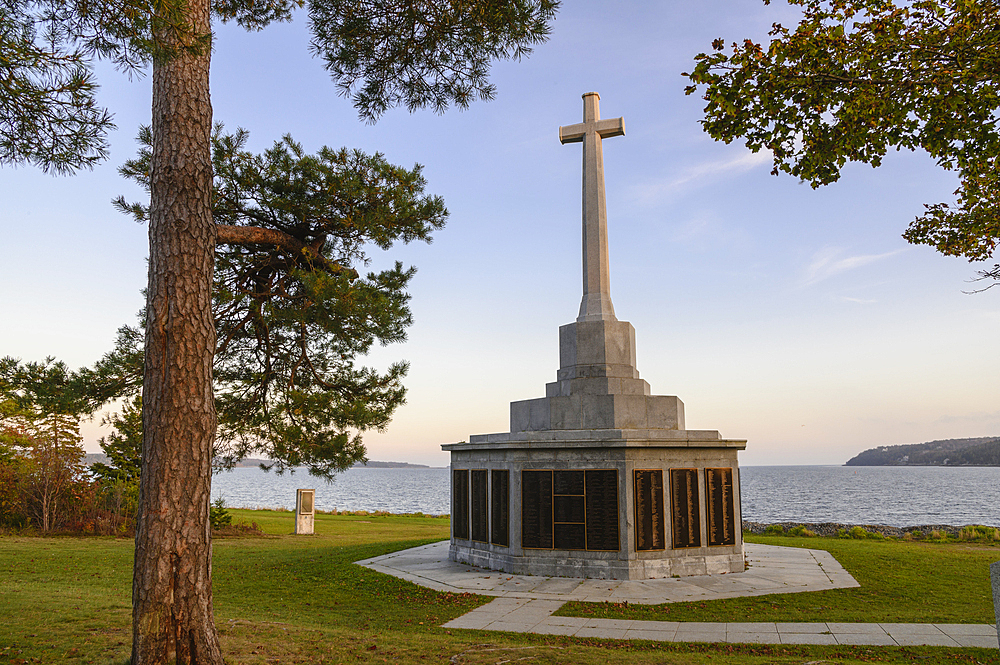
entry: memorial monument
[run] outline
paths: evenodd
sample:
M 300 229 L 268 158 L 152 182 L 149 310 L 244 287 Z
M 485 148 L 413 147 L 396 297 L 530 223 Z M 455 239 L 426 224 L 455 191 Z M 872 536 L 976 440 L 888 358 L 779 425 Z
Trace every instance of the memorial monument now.
M 602 139 L 624 135 L 623 118 L 600 120 L 598 93 L 584 94 L 584 122 L 559 129 L 562 144 L 583 142 L 583 296 L 577 320 L 559 328 L 560 366 L 555 381 L 546 385 L 546 397 L 510 403 L 510 432 L 471 436 L 469 442 L 441 446 L 451 454 L 452 531 L 449 558 L 459 562 L 518 574 L 619 579 L 637 579 L 744 571 L 737 451 L 745 449 L 746 441 L 723 439 L 717 431 L 685 430 L 684 405 L 678 397 L 651 395 L 649 385 L 636 370 L 635 331 L 630 323 L 617 320 L 611 300 Z

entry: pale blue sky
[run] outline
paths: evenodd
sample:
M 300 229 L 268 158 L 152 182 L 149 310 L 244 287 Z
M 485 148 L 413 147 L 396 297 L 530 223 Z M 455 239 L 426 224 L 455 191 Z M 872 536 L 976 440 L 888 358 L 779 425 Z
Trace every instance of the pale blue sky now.
M 224 26 L 217 33 L 212 85 L 215 120 L 248 129 L 256 151 L 288 132 L 312 151 L 324 145 L 382 151 L 395 164 L 423 163 L 429 192 L 444 196 L 452 216 L 433 244 L 402 247 L 376 256 L 374 266 L 397 260 L 419 267 L 412 285 L 414 323 L 407 343 L 377 350 L 371 361 L 380 368 L 401 357 L 410 361 L 409 396 L 386 433 L 367 436 L 370 458 L 447 465 L 439 444 L 508 429 L 508 402 L 542 396 L 558 365 L 557 327 L 575 319 L 580 298 L 580 145 L 559 145 L 557 129 L 582 120 L 582 92 L 599 91 L 603 117 L 625 116 L 626 136 L 605 141 L 612 294 L 617 315 L 637 329 L 638 369 L 656 394 L 678 395 L 686 404 L 688 426 L 749 440 L 742 464 L 839 464 L 868 446 L 1000 433 L 1000 355 L 996 351 L 1000 290 L 966 296 L 977 266 L 905 243 L 899 235 L 924 204 L 948 200 L 957 183 L 922 154 L 891 154 L 879 170 L 852 164 L 839 183 L 819 190 L 770 174 L 769 161 L 740 147 L 715 143 L 699 129 L 701 99 L 682 94 L 692 59 L 716 37 L 764 39 L 769 24 L 794 17 L 787 7 L 750 0 L 715 0 L 700 3 L 568 3 L 555 20 L 552 39 L 526 61 L 496 65 L 497 100 L 441 115 L 395 109 L 372 127 L 361 123 L 308 50 L 305 18 L 252 35 Z M 100 70 L 101 99 L 117 116 L 111 159 L 99 169 L 70 178 L 54 178 L 26 168 L 0 170 L 4 247 L 0 270 L 0 354 L 36 360 L 51 354 L 76 366 L 91 363 L 111 347 L 117 326 L 134 321 L 145 282 L 146 230 L 113 211 L 109 201 L 119 194 L 138 195 L 115 171 L 134 152 L 136 127 L 149 121 L 149 78 L 132 80 L 106 67 Z M 88 450 L 97 450 L 97 427 L 85 427 Z

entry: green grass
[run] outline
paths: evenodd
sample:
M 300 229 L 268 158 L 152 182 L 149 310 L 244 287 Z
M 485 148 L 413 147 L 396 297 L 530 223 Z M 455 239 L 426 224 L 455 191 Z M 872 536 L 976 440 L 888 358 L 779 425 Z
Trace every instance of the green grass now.
M 988 564 L 1000 558 L 1000 546 L 959 543 L 944 544 L 887 540 L 865 540 L 744 535 L 748 542 L 820 549 L 830 552 L 861 585 L 857 588 L 657 605 L 569 602 L 559 610 L 558 615 L 651 620 L 740 622 L 878 622 L 901 623 L 995 623 Z
M 214 547 L 214 607 L 227 663 L 461 663 L 465 665 L 510 662 L 605 665 L 609 663 L 666 664 L 800 664 L 811 661 L 848 665 L 865 662 L 908 663 L 921 662 L 998 663 L 996 651 L 977 649 L 778 646 L 770 645 L 699 645 L 584 639 L 441 629 L 439 625 L 489 600 L 473 595 L 439 593 L 353 565 L 353 561 L 445 538 L 448 532 L 448 519 L 410 516 L 317 515 L 315 536 L 292 536 L 292 513 L 232 510 L 234 521 L 257 522 L 267 536 L 217 538 Z M 0 537 L 0 663 L 123 663 L 129 652 L 132 543 L 129 539 L 83 538 Z M 885 544 L 863 542 L 855 557 L 878 556 Z M 962 552 L 966 546 L 938 546 L 938 552 Z M 956 584 L 963 567 L 943 571 Z M 709 613 L 692 611 L 694 620 L 711 620 Z M 951 598 L 936 601 L 947 606 Z

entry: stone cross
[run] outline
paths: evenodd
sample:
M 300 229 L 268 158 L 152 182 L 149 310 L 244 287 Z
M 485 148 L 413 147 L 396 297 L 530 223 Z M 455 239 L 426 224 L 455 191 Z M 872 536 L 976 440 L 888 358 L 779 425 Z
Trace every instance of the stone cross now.
M 599 95 L 596 91 L 583 94 L 584 108 L 584 119 L 583 123 L 558 128 L 561 144 L 583 142 L 583 297 L 577 321 L 616 319 L 610 296 L 609 263 L 602 141 L 603 138 L 625 135 L 623 118 L 600 120 Z

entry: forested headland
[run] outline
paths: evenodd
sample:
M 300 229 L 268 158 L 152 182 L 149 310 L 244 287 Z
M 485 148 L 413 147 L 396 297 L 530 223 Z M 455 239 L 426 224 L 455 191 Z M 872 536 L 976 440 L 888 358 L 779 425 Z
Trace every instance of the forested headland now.
M 923 443 L 885 446 L 872 448 L 864 451 L 847 461 L 845 465 L 852 466 L 1000 466 L 1000 437 L 980 437 L 940 440 Z

